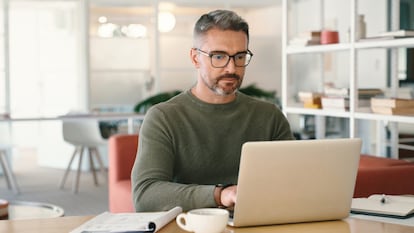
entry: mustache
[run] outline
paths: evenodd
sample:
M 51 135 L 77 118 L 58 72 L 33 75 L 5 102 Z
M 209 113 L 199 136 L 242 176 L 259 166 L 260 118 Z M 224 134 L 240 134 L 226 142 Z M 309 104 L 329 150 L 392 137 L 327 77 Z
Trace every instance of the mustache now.
M 239 80 L 242 78 L 238 75 L 236 74 L 225 74 L 220 76 L 217 78 L 219 80 L 225 78 L 233 78 Z

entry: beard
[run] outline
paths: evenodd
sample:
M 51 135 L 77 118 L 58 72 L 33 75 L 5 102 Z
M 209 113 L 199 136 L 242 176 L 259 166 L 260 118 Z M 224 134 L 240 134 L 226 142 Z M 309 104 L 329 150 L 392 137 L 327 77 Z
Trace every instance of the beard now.
M 240 87 L 242 83 L 242 79 L 239 75 L 235 74 L 226 74 L 220 76 L 213 80 L 208 80 L 207 78 L 203 77 L 202 79 L 205 85 L 211 90 L 218 95 L 222 96 L 226 96 L 234 94 Z M 235 84 L 226 82 L 220 86 L 220 81 L 224 80 L 222 79 L 235 79 L 236 83 Z

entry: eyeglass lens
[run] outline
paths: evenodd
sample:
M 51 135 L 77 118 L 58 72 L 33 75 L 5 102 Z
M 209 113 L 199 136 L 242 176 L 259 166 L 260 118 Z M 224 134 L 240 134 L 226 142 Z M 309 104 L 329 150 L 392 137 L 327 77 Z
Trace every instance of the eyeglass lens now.
M 221 54 L 214 53 L 210 54 L 212 65 L 215 67 L 223 67 L 227 66 L 230 60 L 230 58 L 233 58 L 235 66 L 242 67 L 247 66 L 249 63 L 251 58 L 251 54 L 246 52 L 241 52 L 243 53 L 238 53 L 232 56 L 223 53 Z
M 216 68 L 222 68 L 228 65 L 229 62 L 231 58 L 233 58 L 235 66 L 240 67 L 244 67 L 248 65 L 250 61 L 253 54 L 249 51 L 242 52 L 236 53 L 237 54 L 231 56 L 226 53 L 215 52 L 209 53 L 197 48 L 194 48 L 202 54 L 206 56 L 210 57 L 212 66 Z

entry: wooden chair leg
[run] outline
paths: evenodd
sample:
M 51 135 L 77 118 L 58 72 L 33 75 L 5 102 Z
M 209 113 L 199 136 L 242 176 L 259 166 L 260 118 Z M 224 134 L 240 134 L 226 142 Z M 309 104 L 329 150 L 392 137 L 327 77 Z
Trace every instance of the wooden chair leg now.
M 108 176 L 105 168 L 100 154 L 97 148 L 95 146 L 93 149 L 95 153 L 94 153 L 98 162 L 100 167 L 100 171 L 102 175 L 106 181 L 107 183 L 108 181 Z
M 80 175 L 82 162 L 84 147 L 81 147 L 79 155 L 78 167 L 77 169 L 76 178 L 73 183 L 72 190 L 72 192 L 76 194 L 77 192 L 78 194 L 79 185 Z
M 63 189 L 67 179 L 67 177 L 70 171 L 72 163 L 73 163 L 74 158 L 75 158 L 77 153 L 80 148 L 78 147 L 76 147 L 74 151 L 67 167 L 65 171 L 64 176 L 63 176 L 59 186 L 60 189 Z
M 88 152 L 90 165 L 90 170 L 92 173 L 95 186 L 99 185 L 98 184 L 98 182 L 95 169 L 93 158 L 93 148 L 88 148 Z
M 3 174 L 5 178 L 7 185 L 8 189 L 11 189 L 11 185 L 9 177 L 8 177 L 6 172 L 7 160 L 5 161 L 3 157 L 3 156 L 7 156 L 6 155 L 3 151 L 0 150 L 0 164 L 2 168 Z
M 20 190 L 18 185 L 11 168 L 10 167 L 8 161 L 7 156 L 5 152 L 0 150 L 0 161 L 7 184 L 9 189 L 11 188 L 14 192 L 16 194 L 20 194 Z

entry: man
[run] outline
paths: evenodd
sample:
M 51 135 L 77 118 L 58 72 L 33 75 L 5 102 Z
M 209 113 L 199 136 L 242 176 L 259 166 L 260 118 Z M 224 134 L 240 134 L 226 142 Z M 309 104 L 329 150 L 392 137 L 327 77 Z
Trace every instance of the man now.
M 137 157 L 132 172 L 132 181 L 133 199 L 136 211 L 157 211 L 166 210 L 179 205 L 186 211 L 195 208 L 224 206 L 229 208 L 236 203 L 237 185 L 229 185 L 237 182 L 242 143 L 249 141 L 280 140 L 289 140 L 293 138 L 288 122 L 282 113 L 274 104 L 258 100 L 238 92 L 243 80 L 245 69 L 253 55 L 248 48 L 249 39 L 248 24 L 234 12 L 225 10 L 217 10 L 201 16 L 194 28 L 194 46 L 190 51 L 190 58 L 198 72 L 196 85 L 168 101 L 154 106 L 148 111 L 141 128 Z

